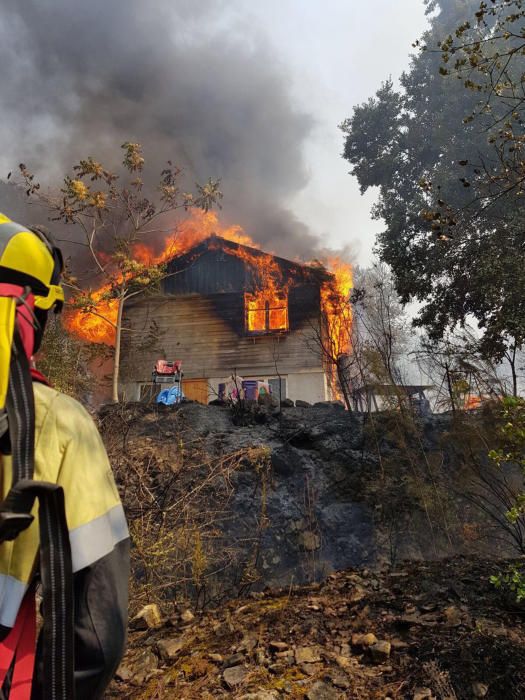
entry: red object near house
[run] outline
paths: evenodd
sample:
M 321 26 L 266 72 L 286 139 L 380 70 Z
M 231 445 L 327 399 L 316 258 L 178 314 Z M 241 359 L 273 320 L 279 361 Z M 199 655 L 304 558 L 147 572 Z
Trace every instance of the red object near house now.
M 162 375 L 167 376 L 176 374 L 181 371 L 182 363 L 180 360 L 171 361 L 161 360 L 157 360 L 155 364 L 155 373 L 158 375 Z

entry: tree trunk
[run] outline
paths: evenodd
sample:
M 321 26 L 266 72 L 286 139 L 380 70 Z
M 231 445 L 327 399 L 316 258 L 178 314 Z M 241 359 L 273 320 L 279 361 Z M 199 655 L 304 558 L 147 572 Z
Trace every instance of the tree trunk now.
M 451 404 L 452 412 L 455 413 L 456 409 L 453 392 L 453 389 L 450 374 L 448 363 L 445 363 L 445 368 L 447 383 L 449 394 L 449 396 Z
M 122 296 L 119 300 L 115 333 L 115 342 L 114 363 L 112 383 L 112 400 L 115 404 L 119 402 L 119 395 L 118 391 L 119 387 L 120 358 L 121 350 L 121 343 L 122 321 L 124 305 L 124 299 Z
M 509 360 L 511 369 L 512 379 L 512 386 L 513 396 L 516 397 L 518 396 L 518 380 L 516 368 L 516 362 L 517 344 L 514 344 L 512 354 Z
M 340 356 L 336 362 L 336 370 L 338 382 L 340 386 L 342 392 L 345 405 L 347 409 L 350 413 L 352 412 L 351 397 L 349 394 L 346 373 L 346 366 L 341 367 L 341 364 L 345 362 L 347 356 Z

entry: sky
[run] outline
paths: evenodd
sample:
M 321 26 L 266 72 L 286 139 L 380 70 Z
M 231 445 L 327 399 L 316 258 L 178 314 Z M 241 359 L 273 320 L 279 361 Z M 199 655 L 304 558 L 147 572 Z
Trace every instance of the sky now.
M 397 78 L 408 65 L 412 43 L 426 27 L 423 0 L 366 0 L 266 0 L 256 3 L 245 0 L 120 0 L 73 3 L 67 0 L 3 0 L 0 9 L 0 61 L 3 67 L 0 100 L 3 116 L 0 126 L 0 177 L 23 161 L 35 170 L 38 178 L 52 187 L 78 157 L 90 154 L 113 165 L 120 142 L 137 139 L 156 165 L 173 156 L 194 181 L 220 176 L 225 197 L 222 216 L 226 223 L 240 223 L 263 247 L 285 256 L 309 259 L 325 248 L 346 248 L 348 255 L 362 266 L 370 263 L 375 235 L 382 225 L 369 216 L 375 193 L 362 196 L 342 157 L 343 137 L 337 125 L 351 114 L 353 106 L 368 99 L 387 77 Z
M 373 95 L 382 82 L 390 76 L 396 80 L 408 66 L 412 43 L 425 31 L 427 23 L 422 0 L 399 0 L 393 3 L 386 0 L 330 0 L 324 3 L 317 0 L 267 0 L 258 6 L 257 19 L 261 27 L 272 39 L 282 60 L 287 66 L 292 80 L 294 97 L 303 108 L 313 112 L 316 123 L 304 150 L 309 179 L 306 185 L 293 199 L 292 206 L 300 218 L 308 222 L 313 231 L 334 248 L 349 247 L 351 254 L 360 265 L 370 264 L 375 236 L 381 229 L 381 222 L 372 219 L 370 211 L 376 195 L 371 191 L 361 196 L 356 179 L 348 174 L 349 164 L 341 158 L 343 135 L 336 126 L 351 115 L 353 106 L 363 102 Z

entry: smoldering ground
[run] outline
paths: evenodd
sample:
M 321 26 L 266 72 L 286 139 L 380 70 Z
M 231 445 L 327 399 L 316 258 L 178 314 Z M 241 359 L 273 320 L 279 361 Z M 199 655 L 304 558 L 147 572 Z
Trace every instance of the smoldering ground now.
M 308 181 L 302 152 L 315 121 L 295 107 L 285 67 L 280 64 L 270 43 L 251 21 L 243 1 L 208 0 L 198 3 L 181 0 L 92 0 L 82 3 L 54 0 L 4 0 L 0 9 L 0 61 L 2 68 L 0 143 L 0 175 L 4 176 L 21 161 L 29 165 L 42 181 L 54 186 L 77 159 L 90 154 L 114 167 L 123 140 L 141 141 L 147 158 L 159 170 L 168 158 L 183 166 L 190 182 L 220 177 L 225 197 L 222 218 L 226 223 L 240 223 L 262 246 L 288 256 L 312 256 L 320 243 L 306 225 L 294 216 L 287 203 Z

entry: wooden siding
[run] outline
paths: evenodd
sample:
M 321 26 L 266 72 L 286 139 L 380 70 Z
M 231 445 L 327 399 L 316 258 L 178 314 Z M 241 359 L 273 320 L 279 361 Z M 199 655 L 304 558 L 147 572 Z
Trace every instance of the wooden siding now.
M 292 331 L 278 335 L 249 336 L 244 333 L 244 306 L 242 294 L 223 294 L 206 297 L 198 295 L 176 297 L 166 296 L 143 298 L 128 306 L 125 312 L 124 327 L 132 330 L 123 333 L 122 380 L 138 382 L 149 381 L 155 360 L 161 358 L 182 360 L 185 378 L 205 378 L 226 376 L 231 373 L 259 373 L 263 376 L 276 374 L 276 363 L 279 373 L 284 374 L 322 368 L 320 352 L 315 350 L 314 329 L 319 323 L 319 303 L 311 288 L 297 289 L 290 294 L 290 320 Z

